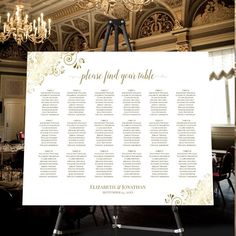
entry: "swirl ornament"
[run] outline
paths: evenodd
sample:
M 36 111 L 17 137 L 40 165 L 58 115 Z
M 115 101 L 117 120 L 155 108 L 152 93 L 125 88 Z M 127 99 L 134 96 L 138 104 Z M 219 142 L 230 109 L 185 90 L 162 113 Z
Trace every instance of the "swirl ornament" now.
M 42 52 L 38 53 L 32 52 L 34 53 L 29 53 L 28 60 L 28 66 L 27 77 L 31 79 L 27 82 L 27 93 L 31 93 L 35 91 L 36 87 L 41 86 L 47 76 L 52 76 L 50 75 L 57 77 L 65 73 L 65 72 L 67 68 L 80 69 L 82 65 L 86 61 L 82 58 L 78 58 L 76 52 L 63 53 L 57 52 L 50 53 L 50 57 L 48 52 Z
M 77 69 L 81 68 L 81 64 L 85 63 L 85 60 L 82 58 L 81 58 L 74 64 L 73 68 Z
M 77 53 L 69 52 L 71 53 L 67 53 L 64 57 L 63 59 L 65 64 L 65 65 L 72 66 L 73 66 L 74 69 L 78 69 L 81 68 L 81 64 L 85 63 L 85 60 L 82 58 L 77 59 Z
M 63 59 L 65 64 L 67 65 L 71 65 L 75 63 L 77 59 L 76 53 L 66 53 L 66 54 Z
M 183 200 L 179 197 L 178 197 L 173 194 L 168 194 L 166 199 L 165 200 L 166 203 L 172 205 L 182 205 L 183 204 Z
M 181 189 L 180 196 L 177 196 L 173 194 L 168 194 L 165 200 L 166 204 L 173 205 L 212 205 L 213 203 L 213 197 L 212 188 L 213 190 L 212 183 L 212 176 L 208 174 L 206 175 L 205 175 L 203 179 L 198 182 L 195 188 L 186 188 L 182 190 Z

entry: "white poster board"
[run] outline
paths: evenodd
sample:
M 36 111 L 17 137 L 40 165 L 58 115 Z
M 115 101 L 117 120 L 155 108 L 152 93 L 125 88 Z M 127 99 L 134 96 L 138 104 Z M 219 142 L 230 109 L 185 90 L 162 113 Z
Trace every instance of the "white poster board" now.
M 213 204 L 211 136 L 208 101 L 208 53 L 132 52 L 28 52 L 27 77 L 26 115 L 23 199 L 23 205 L 209 205 Z

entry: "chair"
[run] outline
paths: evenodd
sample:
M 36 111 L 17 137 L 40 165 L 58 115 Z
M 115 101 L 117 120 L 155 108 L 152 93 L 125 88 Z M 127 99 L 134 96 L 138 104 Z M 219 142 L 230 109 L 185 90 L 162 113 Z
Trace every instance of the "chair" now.
M 96 226 L 98 225 L 97 222 L 95 215 L 96 206 L 65 206 L 64 220 L 66 221 L 67 227 L 76 228 L 80 228 L 80 220 L 85 217 L 89 215 L 92 215 L 94 222 Z
M 0 187 L 0 220 L 3 225 L 7 223 L 11 218 L 13 214 L 14 206 L 15 205 L 14 200 L 12 195 L 5 187 L 1 186 Z
M 232 164 L 231 171 L 235 176 L 235 146 L 230 146 L 227 150 L 227 152 L 230 152 L 232 156 Z
M 231 174 L 231 170 L 232 166 L 233 158 L 230 152 L 227 152 L 222 159 L 222 160 L 216 163 L 216 167 L 214 168 L 213 177 L 213 181 L 216 183 L 219 190 L 221 194 L 224 205 L 225 205 L 225 200 L 220 184 L 221 181 L 226 180 L 227 180 L 229 184 L 233 191 L 234 194 L 235 192 L 235 191 L 232 183 L 230 179 Z
M 9 210 L 10 205 L 12 208 L 13 204 L 13 198 L 12 194 L 5 188 L 6 187 L 0 186 L 0 200 L 1 198 L 0 204 L 0 206 L 1 212 L 4 208 L 5 209 Z
M 21 197 L 22 191 L 16 190 L 18 191 L 16 191 L 6 183 L 6 187 L 2 180 L 0 187 L 0 220 L 1 232 L 5 232 L 5 235 L 19 235 L 19 231 L 18 227 L 21 224 L 25 211 L 24 207 L 22 206 Z
M 59 209 L 56 222 L 55 227 L 53 232 L 60 232 L 60 234 L 64 234 L 62 232 L 64 231 L 71 232 L 75 230 L 75 233 L 80 227 L 80 220 L 89 215 L 92 215 L 95 225 L 98 226 L 98 224 L 97 220 L 95 216 L 97 206 L 60 206 Z M 103 215 L 104 219 L 104 223 L 108 221 L 111 225 L 113 223 L 112 222 L 107 206 L 100 206 L 102 215 Z
M 11 163 L 11 167 L 14 169 L 19 169 L 23 170 L 24 154 L 24 150 L 18 150 L 16 153 L 15 157 L 12 159 Z

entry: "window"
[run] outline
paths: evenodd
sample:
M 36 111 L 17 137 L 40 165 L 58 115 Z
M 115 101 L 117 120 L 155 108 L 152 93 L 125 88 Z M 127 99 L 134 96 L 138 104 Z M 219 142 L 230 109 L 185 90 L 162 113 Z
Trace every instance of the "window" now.
M 210 64 L 210 95 L 211 117 L 211 122 L 213 126 L 220 125 L 235 125 L 235 88 L 234 65 L 234 48 L 229 48 L 227 49 L 223 49 L 209 52 Z

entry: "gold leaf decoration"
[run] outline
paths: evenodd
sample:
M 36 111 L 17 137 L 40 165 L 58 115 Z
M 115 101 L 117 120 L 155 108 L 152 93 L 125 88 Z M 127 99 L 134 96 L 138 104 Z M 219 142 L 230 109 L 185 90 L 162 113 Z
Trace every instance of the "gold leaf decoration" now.
M 172 194 L 173 193 L 168 194 L 165 200 L 166 204 L 173 205 L 212 205 L 213 203 L 213 197 L 212 176 L 209 174 L 205 176 L 203 180 L 200 180 L 195 188 L 186 188 L 182 190 L 181 191 L 179 195 L 179 196 Z
M 32 52 L 34 53 L 29 53 L 28 58 L 27 66 L 28 66 L 27 74 L 27 78 L 31 78 L 27 81 L 27 93 L 31 93 L 36 90 L 34 89 L 37 87 L 42 85 L 46 77 L 51 75 L 55 77 L 57 77 L 65 73 L 65 72 L 67 68 L 80 69 L 82 64 L 86 61 L 82 58 L 78 58 L 78 53 L 74 52 L 60 53 L 62 52 L 41 52 L 36 53 Z

